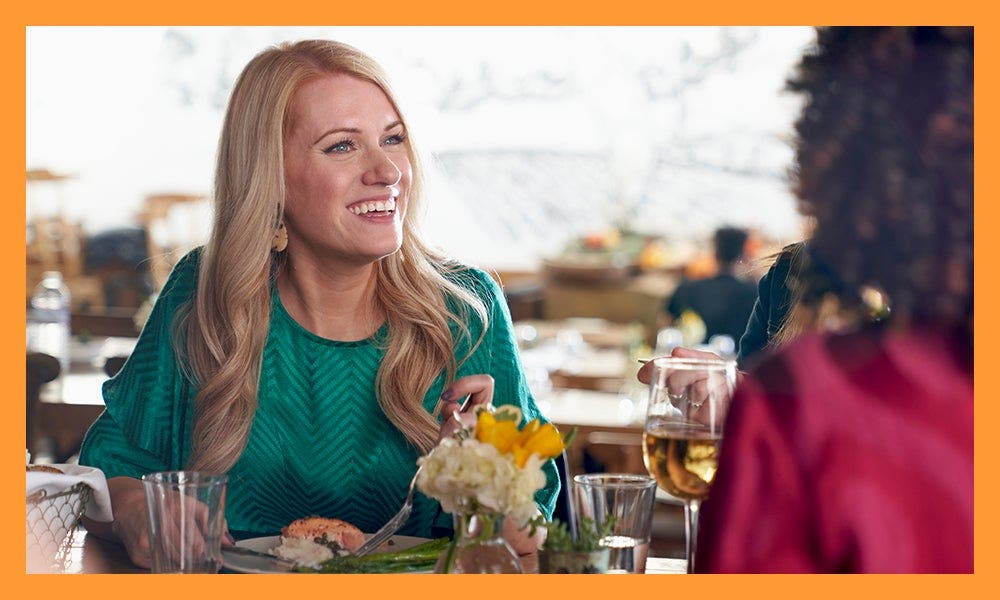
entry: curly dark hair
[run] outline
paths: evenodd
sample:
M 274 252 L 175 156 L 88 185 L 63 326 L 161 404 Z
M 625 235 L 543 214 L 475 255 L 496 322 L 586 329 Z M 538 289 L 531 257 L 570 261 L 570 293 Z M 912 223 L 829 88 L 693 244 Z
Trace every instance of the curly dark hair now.
M 966 327 L 972 323 L 973 299 L 973 32 L 971 28 L 908 27 L 835 27 L 819 29 L 816 45 L 805 54 L 786 86 L 805 95 L 805 105 L 796 125 L 796 167 L 793 177 L 801 212 L 817 221 L 809 251 L 834 271 L 848 293 L 841 293 L 844 304 L 857 303 L 862 286 L 873 286 L 887 294 L 894 321 L 928 321 Z

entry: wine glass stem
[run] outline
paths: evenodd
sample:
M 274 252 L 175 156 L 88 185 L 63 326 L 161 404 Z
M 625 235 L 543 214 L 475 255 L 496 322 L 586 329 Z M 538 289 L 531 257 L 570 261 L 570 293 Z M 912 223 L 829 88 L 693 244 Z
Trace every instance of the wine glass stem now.
M 685 503 L 686 531 L 687 573 L 695 573 L 695 560 L 698 530 L 698 523 L 700 500 L 690 500 Z

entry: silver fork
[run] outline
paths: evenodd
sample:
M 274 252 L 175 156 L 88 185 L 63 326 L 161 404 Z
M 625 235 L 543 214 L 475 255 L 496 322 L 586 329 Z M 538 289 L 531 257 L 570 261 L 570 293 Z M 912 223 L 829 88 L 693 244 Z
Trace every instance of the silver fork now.
M 423 466 L 417 468 L 417 470 L 409 485 L 408 491 L 402 508 L 381 528 L 367 541 L 355 551 L 354 556 L 363 556 L 371 552 L 394 534 L 405 524 L 411 513 L 415 486 L 418 477 Z

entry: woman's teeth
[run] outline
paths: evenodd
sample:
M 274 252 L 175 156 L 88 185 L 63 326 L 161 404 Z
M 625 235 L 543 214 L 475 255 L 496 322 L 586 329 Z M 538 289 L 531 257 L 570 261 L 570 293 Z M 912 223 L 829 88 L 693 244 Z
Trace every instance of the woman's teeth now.
M 395 210 L 396 206 L 396 202 L 394 198 L 391 198 L 387 201 L 365 202 L 354 205 L 348 208 L 356 215 L 361 215 L 373 212 L 391 212 Z

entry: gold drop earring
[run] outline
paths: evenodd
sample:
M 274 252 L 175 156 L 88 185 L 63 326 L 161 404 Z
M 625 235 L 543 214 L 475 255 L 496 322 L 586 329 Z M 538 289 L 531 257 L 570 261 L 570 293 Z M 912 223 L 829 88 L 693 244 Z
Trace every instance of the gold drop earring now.
M 272 242 L 272 250 L 280 253 L 286 249 L 288 242 L 288 238 L 287 229 L 282 221 L 275 232 Z

